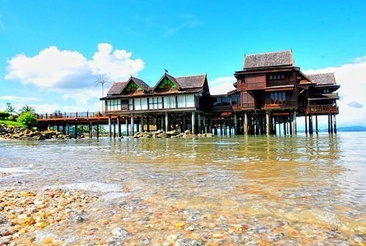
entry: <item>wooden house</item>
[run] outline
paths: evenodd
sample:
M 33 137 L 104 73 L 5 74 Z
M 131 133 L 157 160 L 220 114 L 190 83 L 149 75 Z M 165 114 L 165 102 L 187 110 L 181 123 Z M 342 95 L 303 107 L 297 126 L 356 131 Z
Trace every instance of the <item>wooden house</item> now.
M 334 74 L 306 75 L 293 63 L 292 50 L 258 54 L 245 55 L 243 69 L 235 72 L 236 83 L 234 83 L 234 90 L 222 95 L 210 95 L 207 79 L 207 75 L 201 75 L 178 77 L 165 73 L 153 87 L 148 86 L 143 80 L 133 77 L 124 82 L 117 82 L 112 85 L 105 97 L 101 98 L 105 103 L 106 113 L 111 121 L 109 125 L 117 123 L 119 135 L 121 134 L 120 125 L 125 122 L 128 134 L 132 134 L 136 131 L 167 130 L 177 129 L 182 131 L 190 130 L 194 133 L 203 133 L 210 132 L 223 135 L 236 134 L 274 134 L 282 132 L 286 134 L 296 134 L 297 129 L 296 120 L 297 116 L 305 116 L 306 133 L 309 126 L 309 133 L 312 134 L 312 116 L 316 116 L 316 133 L 317 131 L 317 115 L 328 115 L 330 133 L 336 132 L 335 127 L 335 115 L 339 113 L 336 102 L 339 98 L 336 92 L 340 86 L 335 83 Z
M 127 131 L 131 136 L 135 131 L 147 131 L 161 129 L 167 131 L 174 129 L 185 130 L 190 130 L 195 133 L 204 131 L 204 127 L 208 125 L 205 122 L 205 112 L 209 106 L 210 100 L 210 94 L 206 75 L 200 75 L 180 77 L 173 77 L 166 72 L 155 85 L 154 87 L 149 87 L 143 80 L 133 77 L 125 82 L 117 82 L 112 85 L 108 92 L 106 97 L 101 98 L 105 103 L 106 113 L 110 116 L 117 116 L 117 123 L 120 136 L 120 124 L 124 121 L 127 127 Z
M 308 77 L 300 71 L 300 68 L 295 66 L 293 60 L 291 51 L 283 51 L 269 53 L 246 55 L 244 59 L 244 69 L 234 73 L 237 80 L 235 86 L 240 96 L 240 103 L 235 108 L 236 111 L 243 112 L 245 116 L 244 131 L 250 133 L 265 134 L 276 133 L 276 123 L 284 123 L 284 132 L 296 133 L 296 113 L 299 106 L 298 93 L 299 95 L 299 84 L 304 81 L 311 81 Z

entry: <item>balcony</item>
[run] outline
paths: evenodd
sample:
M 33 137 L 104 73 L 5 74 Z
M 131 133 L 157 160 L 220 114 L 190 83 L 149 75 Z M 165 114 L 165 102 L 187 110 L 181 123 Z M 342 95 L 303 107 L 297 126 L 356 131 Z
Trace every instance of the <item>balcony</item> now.
M 327 114 L 337 114 L 339 113 L 339 109 L 338 106 L 334 105 L 308 105 L 307 109 L 306 110 L 306 114 L 312 114 L 316 115 Z

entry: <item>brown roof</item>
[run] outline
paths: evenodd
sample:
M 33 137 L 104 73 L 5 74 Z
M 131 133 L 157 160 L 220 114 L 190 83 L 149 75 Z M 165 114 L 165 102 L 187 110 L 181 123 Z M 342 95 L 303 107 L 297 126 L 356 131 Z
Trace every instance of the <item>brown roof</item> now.
M 244 62 L 244 68 L 256 68 L 263 67 L 284 66 L 293 66 L 292 53 L 292 51 L 279 51 L 281 52 L 277 52 L 265 53 L 259 54 L 245 55 Z
M 194 75 L 196 76 L 191 76 L 179 77 L 175 78 L 176 80 L 180 85 L 182 89 L 201 88 L 204 86 L 205 78 L 206 80 L 206 75 Z
M 127 83 L 128 82 L 114 82 L 108 92 L 107 95 L 114 95 L 121 94 L 121 93 L 123 90 Z
M 149 90 L 150 87 L 142 80 L 135 77 L 131 77 L 130 79 L 132 80 L 137 84 L 144 90 Z
M 324 73 L 320 74 L 314 74 L 308 75 L 311 81 L 317 84 L 336 84 L 336 81 L 334 73 Z

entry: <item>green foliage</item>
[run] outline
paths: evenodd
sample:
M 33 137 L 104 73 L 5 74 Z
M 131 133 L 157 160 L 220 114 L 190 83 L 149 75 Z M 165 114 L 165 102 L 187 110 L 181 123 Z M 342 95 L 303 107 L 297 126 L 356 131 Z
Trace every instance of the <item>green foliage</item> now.
M 15 121 L 9 120 L 0 120 L 0 125 L 5 125 L 5 126 L 10 128 L 15 127 L 22 127 L 22 125 Z
M 35 116 L 32 112 L 24 112 L 18 117 L 17 122 L 21 124 L 29 129 L 37 125 L 37 120 Z
M 0 119 L 5 119 L 9 117 L 11 115 L 9 113 L 4 111 L 0 111 Z
M 28 112 L 32 113 L 33 115 L 35 112 L 35 111 L 33 107 L 26 105 L 21 108 L 23 109 L 20 109 L 19 113 L 20 111 L 20 115 L 21 114 Z
M 15 107 L 13 107 L 11 103 L 8 102 L 7 104 L 6 102 L 7 106 L 6 112 L 7 112 L 11 115 L 16 114 Z

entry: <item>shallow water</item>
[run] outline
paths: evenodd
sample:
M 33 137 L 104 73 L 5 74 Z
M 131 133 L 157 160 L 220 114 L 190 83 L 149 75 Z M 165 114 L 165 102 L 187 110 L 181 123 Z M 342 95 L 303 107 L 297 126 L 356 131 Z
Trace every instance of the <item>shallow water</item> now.
M 344 231 L 350 235 L 366 234 L 366 150 L 363 145 L 366 141 L 366 133 L 340 133 L 336 135 L 325 134 L 310 136 L 303 135 L 283 137 L 249 136 L 177 139 L 83 139 L 60 141 L 18 141 L 0 140 L 0 189 L 16 188 L 21 189 L 44 189 L 48 187 L 60 187 L 68 189 L 93 191 L 102 193 L 106 206 L 129 197 L 137 197 L 143 200 L 153 200 L 164 206 L 189 206 L 200 212 L 209 207 L 213 211 L 234 218 L 244 215 L 251 218 L 270 218 L 274 221 L 290 221 L 307 225 L 316 225 L 316 228 L 336 228 Z

